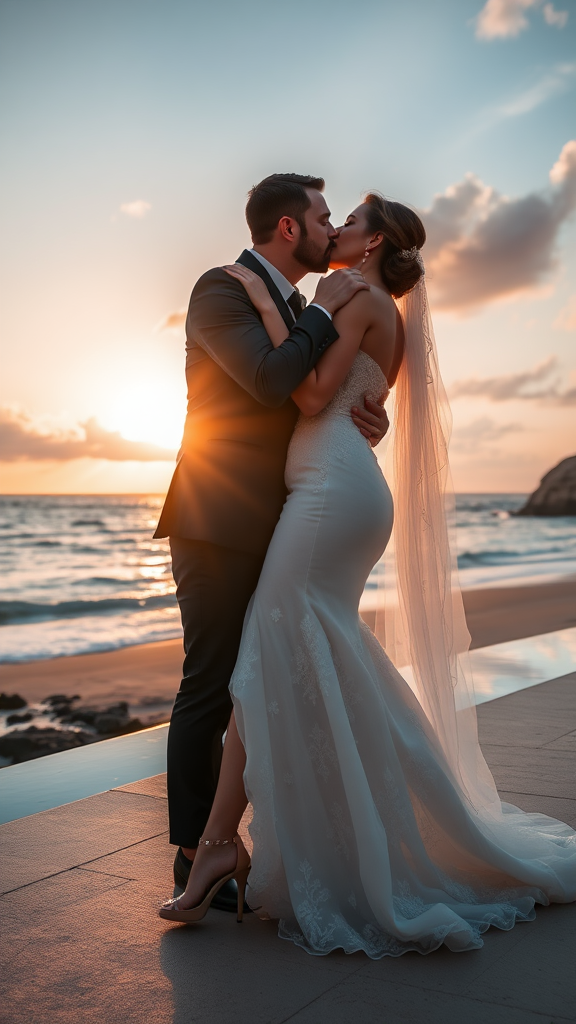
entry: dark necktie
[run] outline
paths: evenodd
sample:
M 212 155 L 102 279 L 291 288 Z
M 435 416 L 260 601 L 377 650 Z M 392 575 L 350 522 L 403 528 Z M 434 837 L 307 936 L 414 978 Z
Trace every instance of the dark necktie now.
M 286 301 L 296 320 L 298 319 L 302 311 L 306 305 L 306 299 L 296 288 Z

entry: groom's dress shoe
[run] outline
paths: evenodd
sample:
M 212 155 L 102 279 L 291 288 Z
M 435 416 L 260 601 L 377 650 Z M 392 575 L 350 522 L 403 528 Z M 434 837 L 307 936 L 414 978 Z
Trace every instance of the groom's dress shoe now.
M 237 912 L 237 883 L 232 879 L 220 888 L 216 894 L 210 905 L 213 908 L 235 913 Z M 186 888 L 192 864 L 192 861 L 184 855 L 181 848 L 178 848 L 174 862 L 174 881 L 176 886 L 183 890 Z M 244 913 L 250 913 L 251 911 L 246 902 L 244 904 Z
M 174 882 L 176 886 L 184 890 L 186 887 L 192 864 L 192 861 L 184 855 L 181 848 L 179 847 L 175 856 L 173 868 L 174 878 Z

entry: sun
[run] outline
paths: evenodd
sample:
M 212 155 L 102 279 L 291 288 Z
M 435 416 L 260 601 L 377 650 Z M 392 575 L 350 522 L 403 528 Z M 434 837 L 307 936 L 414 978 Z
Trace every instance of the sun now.
M 185 404 L 181 401 L 179 395 L 175 398 L 169 392 L 150 383 L 137 385 L 123 394 L 113 397 L 99 415 L 98 419 L 107 429 L 117 431 L 127 440 L 142 441 L 176 451 L 181 443 L 185 413 Z

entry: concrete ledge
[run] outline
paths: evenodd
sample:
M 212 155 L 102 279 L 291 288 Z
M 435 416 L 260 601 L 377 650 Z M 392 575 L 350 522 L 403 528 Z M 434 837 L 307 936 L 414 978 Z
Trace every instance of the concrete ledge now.
M 166 768 L 166 748 L 168 725 L 159 725 L 131 735 L 114 738 L 0 769 L 0 824 L 65 804 L 163 772 Z

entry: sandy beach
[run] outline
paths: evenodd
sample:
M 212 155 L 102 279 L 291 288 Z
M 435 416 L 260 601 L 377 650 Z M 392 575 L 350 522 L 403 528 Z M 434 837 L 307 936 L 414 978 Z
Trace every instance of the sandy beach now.
M 576 577 L 560 581 L 533 585 L 503 586 L 499 587 L 464 591 L 463 596 L 467 620 L 472 639 L 471 648 L 478 648 L 520 639 L 576 626 Z
M 179 684 L 182 658 L 181 639 L 127 647 L 114 651 L 0 665 L 0 690 L 10 693 L 20 693 L 30 704 L 57 693 L 69 695 L 77 694 L 86 702 L 127 701 L 131 706 L 171 703 Z M 576 626 L 576 580 L 570 580 L 522 586 L 491 588 L 465 591 L 463 595 L 473 648 L 482 647 Z M 369 625 L 373 624 L 374 613 L 366 612 L 364 616 Z

